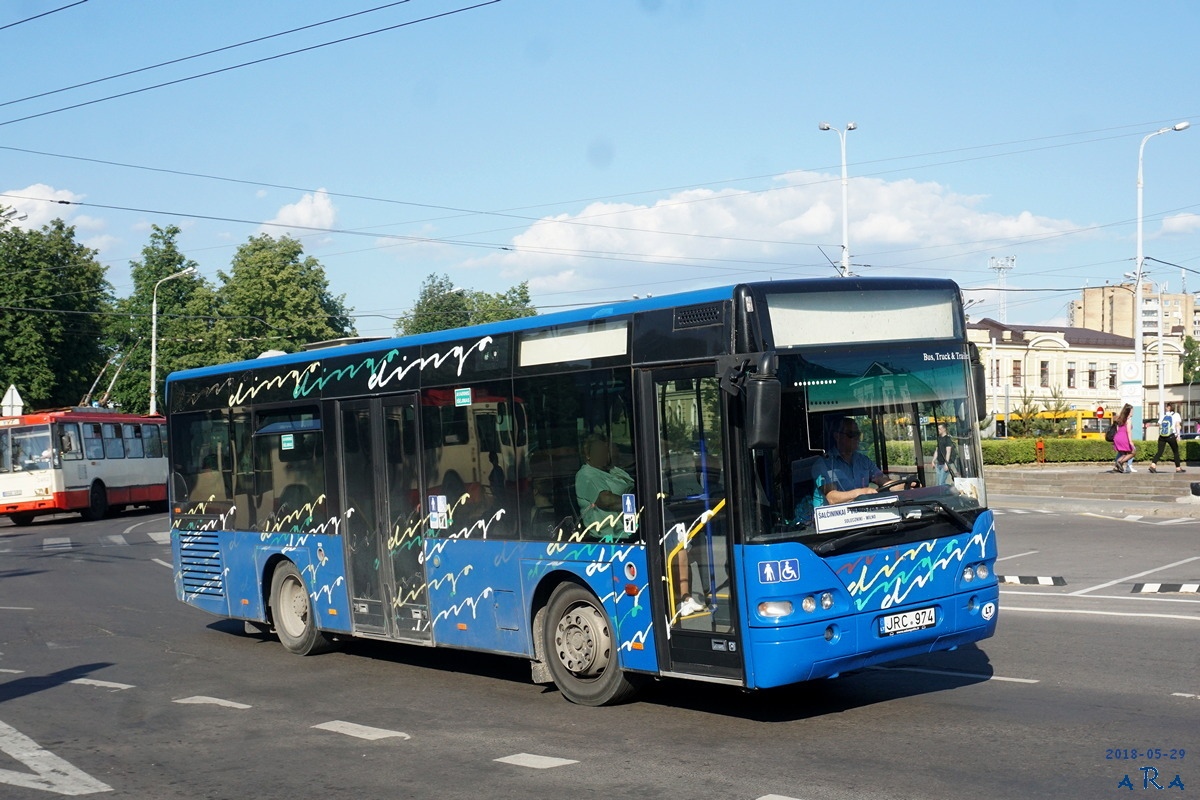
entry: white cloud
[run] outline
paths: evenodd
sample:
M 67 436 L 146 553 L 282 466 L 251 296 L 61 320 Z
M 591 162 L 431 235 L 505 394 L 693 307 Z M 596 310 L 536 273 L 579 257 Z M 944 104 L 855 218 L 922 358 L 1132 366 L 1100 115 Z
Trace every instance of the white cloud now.
M 55 219 L 61 219 L 73 224 L 74 211 L 72 206 L 61 204 L 57 201 L 79 202 L 85 197 L 65 189 L 57 189 L 48 185 L 39 183 L 20 189 L 5 190 L 2 194 L 10 196 L 0 198 L 0 204 L 13 208 L 27 215 L 27 219 L 12 224 L 29 229 L 41 228 Z
M 841 259 L 841 178 L 822 173 L 792 172 L 778 178 L 775 186 L 765 190 L 688 189 L 647 205 L 597 201 L 579 212 L 540 220 L 512 239 L 512 251 L 488 255 L 465 265 L 510 283 L 528 280 L 535 295 L 595 292 L 617 297 L 643 289 L 654 293 L 747 280 L 834 274 L 830 262 Z M 936 182 L 851 178 L 848 190 L 852 262 L 883 270 L 904 270 L 906 274 L 946 275 L 947 265 L 974 264 L 977 270 L 984 250 L 1079 228 L 1074 222 L 1038 216 L 1026 210 L 1013 214 L 984 210 L 984 196 L 957 194 Z
M 275 217 L 259 228 L 259 233 L 265 233 L 277 237 L 287 234 L 295 236 L 313 236 L 312 228 L 324 229 L 336 227 L 337 212 L 326 190 L 322 188 L 312 193 L 305 194 L 296 203 L 285 205 L 278 211 Z
M 1189 234 L 1200 230 L 1200 215 L 1193 213 L 1182 213 L 1164 218 L 1161 229 L 1163 234 Z

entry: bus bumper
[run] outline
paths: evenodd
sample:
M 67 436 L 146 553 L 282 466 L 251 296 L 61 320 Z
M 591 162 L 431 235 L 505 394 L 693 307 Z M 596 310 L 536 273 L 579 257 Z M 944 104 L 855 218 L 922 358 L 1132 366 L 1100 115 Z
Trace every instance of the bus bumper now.
M 753 661 L 747 664 L 747 687 L 763 689 L 837 675 L 841 673 L 914 656 L 951 649 L 988 638 L 994 634 L 998 617 L 998 586 L 994 584 L 927 602 L 889 608 L 885 611 L 874 611 L 816 619 L 799 625 L 749 628 L 747 651 Z M 936 610 L 936 624 L 926 628 L 888 635 L 881 632 L 881 620 L 886 616 L 933 606 Z

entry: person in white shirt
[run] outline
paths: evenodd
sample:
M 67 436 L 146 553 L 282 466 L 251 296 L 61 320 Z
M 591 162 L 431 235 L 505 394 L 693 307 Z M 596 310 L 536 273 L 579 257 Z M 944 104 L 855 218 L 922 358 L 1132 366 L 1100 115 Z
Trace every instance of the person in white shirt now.
M 1157 451 L 1149 466 L 1150 473 L 1157 472 L 1157 462 L 1162 458 L 1165 448 L 1169 446 L 1173 455 L 1176 471 L 1181 473 L 1186 471 L 1181 464 L 1178 445 L 1178 435 L 1180 431 L 1181 419 L 1180 415 L 1174 411 L 1172 404 L 1167 404 L 1165 413 L 1161 417 L 1159 423 L 1159 431 Z

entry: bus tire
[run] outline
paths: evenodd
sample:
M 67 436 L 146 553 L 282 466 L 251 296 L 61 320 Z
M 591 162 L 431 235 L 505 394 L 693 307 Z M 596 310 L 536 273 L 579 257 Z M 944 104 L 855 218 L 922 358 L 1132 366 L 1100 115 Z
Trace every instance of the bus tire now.
M 91 486 L 89 493 L 89 505 L 79 512 L 82 518 L 87 521 L 96 521 L 104 518 L 107 514 L 109 509 L 106 489 L 101 481 L 96 481 Z
M 34 520 L 36 515 L 29 512 L 19 512 L 8 515 L 10 519 L 15 526 L 22 527 L 30 525 Z
M 638 688 L 620 668 L 608 618 L 602 605 L 590 591 L 576 583 L 564 582 L 557 587 L 550 596 L 545 617 L 544 638 L 547 664 L 554 681 L 565 698 L 577 704 L 591 706 L 618 704 L 632 697 Z
M 282 561 L 276 568 L 272 576 L 271 587 L 271 612 L 276 634 L 285 649 L 297 655 L 309 655 L 327 651 L 332 645 L 332 641 L 317 629 L 307 588 L 298 570 L 291 561 Z

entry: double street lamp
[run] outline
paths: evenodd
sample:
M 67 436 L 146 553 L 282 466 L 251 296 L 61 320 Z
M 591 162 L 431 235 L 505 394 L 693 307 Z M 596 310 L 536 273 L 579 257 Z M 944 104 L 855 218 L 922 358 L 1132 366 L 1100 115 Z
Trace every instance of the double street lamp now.
M 1156 136 L 1170 132 L 1182 131 L 1190 127 L 1190 122 L 1182 121 L 1171 127 L 1165 127 L 1144 136 L 1139 147 L 1137 182 L 1136 255 L 1134 278 L 1135 282 L 1134 297 L 1134 338 L 1135 360 L 1137 367 L 1137 379 L 1131 383 L 1135 385 L 1136 400 L 1133 404 L 1133 429 L 1139 436 L 1144 437 L 1143 411 L 1144 401 L 1144 336 L 1142 314 L 1143 295 L 1142 282 L 1144 271 L 1143 240 L 1143 158 L 1145 146 L 1148 140 Z M 1161 390 L 1159 415 L 1163 414 Z M 1160 304 L 1159 312 L 1161 321 L 1162 308 Z M 1161 339 L 1159 345 L 1161 354 Z
M 165 277 L 155 283 L 152 293 L 152 307 L 151 312 L 152 322 L 149 399 L 149 415 L 157 415 L 157 383 L 156 379 L 157 365 L 157 292 L 160 285 L 166 281 L 196 273 L 195 267 L 190 266 L 185 269 Z
M 856 122 L 848 122 L 844 130 L 831 127 L 827 122 L 818 123 L 821 131 L 833 130 L 839 135 L 841 154 L 842 227 L 842 255 L 840 272 L 842 277 L 851 277 L 848 237 L 848 186 L 846 148 L 846 134 L 857 128 Z

